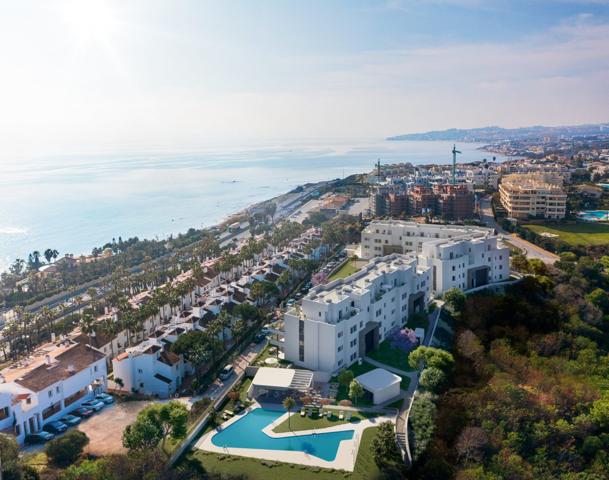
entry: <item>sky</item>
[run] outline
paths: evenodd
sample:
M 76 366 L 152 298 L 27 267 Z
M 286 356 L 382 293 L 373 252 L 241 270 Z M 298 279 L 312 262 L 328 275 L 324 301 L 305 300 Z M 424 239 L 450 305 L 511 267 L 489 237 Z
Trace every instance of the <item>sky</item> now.
M 167 148 L 325 138 L 382 138 L 390 135 L 456 127 L 549 125 L 609 122 L 609 0 L 343 0 L 214 0 L 0 0 L 0 158 L 16 158 L 53 153 L 134 149 L 155 146 Z

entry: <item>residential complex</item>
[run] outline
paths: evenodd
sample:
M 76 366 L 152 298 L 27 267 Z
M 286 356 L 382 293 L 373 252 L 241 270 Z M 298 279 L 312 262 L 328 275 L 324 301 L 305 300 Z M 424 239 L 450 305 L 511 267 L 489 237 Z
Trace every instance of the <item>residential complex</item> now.
M 552 219 L 559 219 L 564 218 L 566 211 L 566 204 L 567 196 L 563 188 L 563 180 L 561 176 L 543 173 L 530 173 L 528 174 L 512 174 L 502 178 L 499 188 L 501 203 L 508 213 L 509 217 L 517 219 L 537 218 Z
M 416 256 L 395 254 L 386 257 L 374 259 L 360 271 L 346 278 L 312 288 L 302 300 L 302 305 L 296 306 L 284 314 L 284 348 L 285 358 L 297 366 L 320 372 L 330 373 L 350 365 L 378 346 L 392 330 L 401 327 L 413 313 L 424 309 L 431 295 L 431 268 L 418 265 Z
M 63 338 L 57 341 L 40 346 L 33 355 L 2 370 L 0 388 L 0 430 L 13 436 L 22 444 L 27 435 L 40 431 L 46 423 L 60 418 L 76 408 L 85 401 L 90 399 L 97 393 L 105 392 L 107 384 L 107 372 L 105 354 L 85 343 L 79 343 Z
M 438 217 L 448 221 L 460 220 L 470 218 L 474 215 L 475 203 L 474 193 L 470 185 L 462 184 L 455 185 L 447 184 L 439 184 L 431 186 L 420 184 L 411 185 L 401 184 L 393 184 L 376 187 L 370 195 L 370 208 L 373 215 L 377 216 L 390 215 L 396 217 L 404 215 L 421 216 L 428 215 Z
M 397 253 L 413 252 L 418 258 L 419 265 L 430 267 L 432 271 L 432 290 L 434 294 L 440 294 L 453 287 L 465 290 L 486 284 L 506 280 L 509 276 L 509 249 L 498 243 L 498 239 L 493 230 L 481 227 L 448 225 L 421 224 L 414 222 L 393 220 L 373 222 L 362 231 L 362 239 L 360 249 L 360 257 L 367 259 Z

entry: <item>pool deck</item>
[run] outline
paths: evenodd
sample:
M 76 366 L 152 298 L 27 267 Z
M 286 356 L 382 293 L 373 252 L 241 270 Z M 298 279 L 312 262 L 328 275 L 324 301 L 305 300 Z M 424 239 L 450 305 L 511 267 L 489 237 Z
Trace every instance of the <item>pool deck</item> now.
M 387 421 L 395 422 L 395 416 L 380 416 L 369 419 L 364 419 L 358 422 L 343 424 L 323 429 L 305 430 L 293 432 L 276 433 L 271 430 L 288 419 L 287 412 L 261 431 L 272 438 L 282 438 L 294 436 L 301 436 L 319 433 L 327 433 L 343 431 L 354 431 L 353 439 L 340 441 L 335 460 L 327 461 L 301 451 L 273 450 L 244 448 L 218 447 L 212 443 L 212 437 L 222 429 L 241 419 L 244 415 L 257 408 L 261 408 L 260 405 L 254 405 L 225 422 L 217 428 L 207 433 L 198 440 L 194 447 L 209 452 L 247 457 L 332 469 L 338 469 L 353 472 L 359 445 L 363 432 L 367 428 L 377 426 L 382 422 Z M 291 415 L 299 415 L 299 412 L 292 412 Z

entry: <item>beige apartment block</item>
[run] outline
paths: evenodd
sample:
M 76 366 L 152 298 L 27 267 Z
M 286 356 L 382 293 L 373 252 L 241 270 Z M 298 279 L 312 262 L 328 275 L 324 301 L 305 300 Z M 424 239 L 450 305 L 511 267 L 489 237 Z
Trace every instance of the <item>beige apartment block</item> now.
M 500 200 L 510 217 L 518 219 L 534 218 L 557 219 L 564 218 L 566 211 L 566 204 L 567 196 L 563 188 L 563 181 L 562 176 L 543 173 L 529 173 L 527 174 L 513 174 L 503 177 L 499 186 Z

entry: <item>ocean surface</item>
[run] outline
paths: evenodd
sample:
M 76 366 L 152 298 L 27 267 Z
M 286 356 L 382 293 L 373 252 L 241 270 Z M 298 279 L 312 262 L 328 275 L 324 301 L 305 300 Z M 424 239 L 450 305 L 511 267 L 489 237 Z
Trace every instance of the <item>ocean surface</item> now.
M 371 170 L 379 157 L 382 163 L 410 162 L 415 164 L 452 162 L 452 142 L 398 142 L 376 141 L 348 142 L 344 141 L 259 147 L 217 148 L 185 153 L 107 154 L 102 155 L 76 154 L 0 163 L 0 271 L 5 270 L 15 258 L 26 258 L 29 252 L 51 248 L 59 250 L 60 255 L 90 253 L 91 249 L 119 237 L 162 238 L 188 229 L 210 226 L 251 204 L 278 195 L 304 183 L 331 179 Z M 458 144 L 463 154 L 458 157 L 460 162 L 492 158 L 492 154 L 478 149 L 481 144 Z

